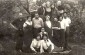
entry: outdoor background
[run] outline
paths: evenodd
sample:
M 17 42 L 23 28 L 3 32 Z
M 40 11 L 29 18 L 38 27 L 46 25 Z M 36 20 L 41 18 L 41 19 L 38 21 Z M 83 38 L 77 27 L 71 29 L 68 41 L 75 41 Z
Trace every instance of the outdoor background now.
M 29 15 L 29 8 L 32 7 L 33 7 L 33 5 L 37 6 L 34 4 L 32 3 L 35 3 L 31 1 L 33 0 L 0 0 L 0 53 L 1 51 L 0 55 L 1 55 L 2 52 L 2 55 L 12 55 L 10 54 L 16 55 L 15 50 L 15 43 L 14 39 L 15 41 L 15 37 L 14 34 L 15 36 L 15 31 L 10 25 L 11 22 L 16 19 L 20 17 L 19 14 L 20 13 L 21 13 L 24 15 L 22 16 L 26 18 L 27 15 Z M 67 10 L 68 10 L 72 21 L 70 29 L 70 31 L 69 44 L 73 47 L 73 51 L 71 55 L 84 55 L 85 53 L 84 54 L 85 50 L 85 0 L 60 0 L 64 3 L 62 4 L 65 4 L 65 8 L 67 8 Z M 58 0 L 47 0 L 52 2 L 54 2 Z M 46 0 L 42 0 L 42 3 L 46 1 L 48 1 Z M 35 9 L 34 7 L 33 9 Z M 37 4 L 38 6 L 38 3 Z

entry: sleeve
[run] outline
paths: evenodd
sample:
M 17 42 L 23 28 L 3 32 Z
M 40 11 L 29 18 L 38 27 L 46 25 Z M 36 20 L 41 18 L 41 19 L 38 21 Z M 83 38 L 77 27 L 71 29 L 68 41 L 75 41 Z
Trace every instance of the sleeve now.
M 30 46 L 31 50 L 36 51 L 33 46 L 33 43 L 36 41 L 33 40 Z
M 26 27 L 27 25 L 26 21 L 23 25 L 23 27 Z
M 54 47 L 54 45 L 51 41 L 50 39 L 49 42 L 51 46 L 51 51 L 53 51 Z

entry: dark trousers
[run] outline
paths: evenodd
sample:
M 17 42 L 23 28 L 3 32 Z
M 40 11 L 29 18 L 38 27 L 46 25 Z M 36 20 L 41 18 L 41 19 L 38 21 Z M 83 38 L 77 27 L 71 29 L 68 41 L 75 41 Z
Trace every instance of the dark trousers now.
M 41 32 L 41 28 L 33 28 L 33 36 L 35 39 L 40 32 Z
M 65 44 L 64 49 L 66 49 L 66 50 L 70 48 L 68 45 L 68 41 L 69 35 L 69 27 L 66 27 L 65 36 Z
M 17 36 L 16 47 L 17 52 L 19 50 L 24 50 L 22 49 L 23 43 L 23 38 L 24 34 L 23 30 L 18 30 L 16 34 Z
M 65 33 L 64 29 L 61 29 L 60 32 L 60 43 L 61 47 L 64 47 L 65 45 Z

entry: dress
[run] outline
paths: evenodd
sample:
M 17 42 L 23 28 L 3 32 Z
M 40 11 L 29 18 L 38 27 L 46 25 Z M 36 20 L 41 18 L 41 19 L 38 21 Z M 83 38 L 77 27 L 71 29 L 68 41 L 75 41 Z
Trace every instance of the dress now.
M 48 8 L 45 8 L 45 16 L 48 15 L 51 17 L 51 13 L 52 11 L 50 7 L 48 11 Z
M 24 29 L 24 44 L 26 45 L 24 49 L 26 52 L 30 52 L 30 45 L 33 38 L 32 27 L 32 22 L 26 22 L 23 24 L 26 24 L 26 27 Z
M 44 25 L 45 30 L 48 34 L 49 38 L 53 37 L 52 36 L 52 25 L 51 21 L 46 21 Z

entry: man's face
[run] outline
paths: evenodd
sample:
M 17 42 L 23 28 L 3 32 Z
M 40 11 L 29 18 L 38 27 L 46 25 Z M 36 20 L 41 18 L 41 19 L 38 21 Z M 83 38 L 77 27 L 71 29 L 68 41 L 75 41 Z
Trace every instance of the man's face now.
M 64 13 L 64 17 L 68 16 L 66 15 L 68 14 Z
M 39 18 L 39 15 L 37 14 L 35 14 L 35 18 Z
M 22 18 L 20 18 L 20 21 L 22 21 Z
M 54 21 L 58 21 L 58 19 L 56 18 L 54 18 Z

